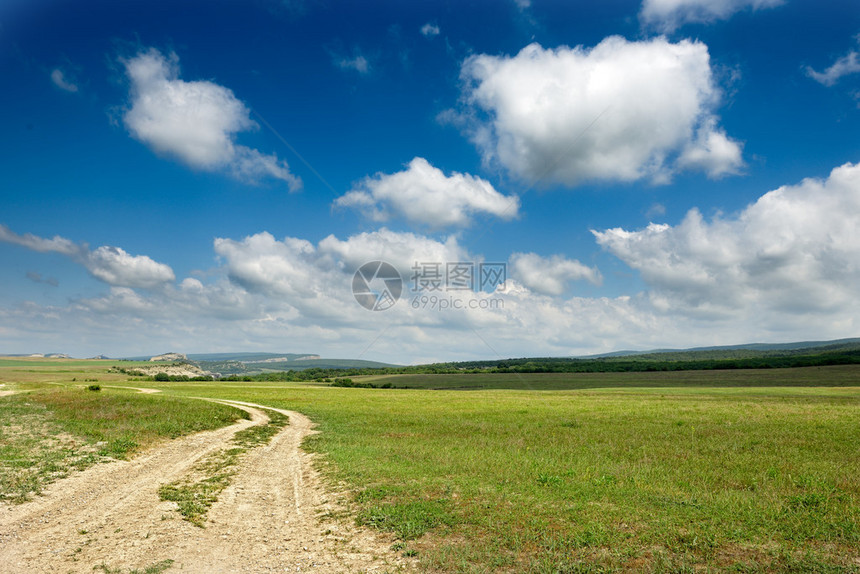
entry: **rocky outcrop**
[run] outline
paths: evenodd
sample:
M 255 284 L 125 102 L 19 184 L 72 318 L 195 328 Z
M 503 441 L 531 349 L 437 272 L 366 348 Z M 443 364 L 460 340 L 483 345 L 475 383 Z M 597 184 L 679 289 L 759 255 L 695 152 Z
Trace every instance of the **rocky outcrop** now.
M 163 361 L 168 362 L 183 361 L 187 361 L 187 356 L 184 354 L 172 352 L 169 352 L 164 354 L 156 356 L 151 357 L 148 361 L 154 362 Z

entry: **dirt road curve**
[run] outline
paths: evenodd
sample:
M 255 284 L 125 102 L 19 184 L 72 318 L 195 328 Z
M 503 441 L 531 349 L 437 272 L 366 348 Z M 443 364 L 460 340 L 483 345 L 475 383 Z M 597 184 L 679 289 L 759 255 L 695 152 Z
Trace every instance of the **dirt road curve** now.
M 236 431 L 269 420 L 257 404 L 230 403 L 250 413 L 253 419 L 217 430 L 174 440 L 131 460 L 101 464 L 47 487 L 45 495 L 19 506 L 0 505 L 0 573 L 48 572 L 62 574 L 69 572 L 91 573 L 102 563 L 113 571 L 141 569 L 167 559 L 174 560 L 169 572 L 211 573 L 256 572 L 397 572 L 410 566 L 390 550 L 392 541 L 343 521 L 320 522 L 319 515 L 334 507 L 334 499 L 326 494 L 310 462 L 311 456 L 300 449 L 301 440 L 312 431 L 309 419 L 297 412 L 283 411 L 291 421 L 267 446 L 256 448 L 244 455 L 239 471 L 209 513 L 205 530 L 182 520 L 171 502 L 161 502 L 156 491 L 161 484 L 182 478 L 198 460 L 225 446 Z

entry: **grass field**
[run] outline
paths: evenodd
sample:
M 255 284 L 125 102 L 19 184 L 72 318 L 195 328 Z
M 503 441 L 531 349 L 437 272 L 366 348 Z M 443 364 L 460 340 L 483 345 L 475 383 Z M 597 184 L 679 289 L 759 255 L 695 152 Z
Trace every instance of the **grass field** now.
M 145 383 L 163 389 L 166 396 L 149 396 L 157 402 L 197 395 L 244 400 L 301 411 L 317 422 L 321 431 L 305 447 L 320 453 L 325 475 L 355 492 L 350 511 L 358 522 L 397 534 L 402 551 L 417 554 L 425 571 L 563 573 L 633 571 L 672 572 L 860 572 L 860 367 L 825 367 L 816 369 L 576 375 L 409 375 L 390 380 L 394 385 L 470 388 L 469 392 L 442 390 L 341 389 L 315 385 L 252 383 Z M 27 368 L 0 364 L 0 380 L 10 383 Z M 62 373 L 54 382 L 69 384 L 74 373 Z

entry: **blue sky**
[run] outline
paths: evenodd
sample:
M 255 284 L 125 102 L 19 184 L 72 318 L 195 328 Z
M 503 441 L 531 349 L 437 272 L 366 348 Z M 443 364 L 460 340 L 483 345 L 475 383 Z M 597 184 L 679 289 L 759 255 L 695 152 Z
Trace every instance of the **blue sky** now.
M 586 2 L 507 0 L 473 2 L 85 1 L 10 0 L 0 6 L 0 69 L 7 80 L 0 95 L 0 191 L 0 353 L 63 352 L 77 356 L 257 350 L 374 359 L 401 363 L 515 356 L 563 356 L 618 350 L 847 337 L 860 335 L 860 140 L 860 9 L 854 1 L 748 0 L 661 0 Z M 389 261 L 404 279 L 400 301 L 386 310 L 365 310 L 352 294 L 354 273 L 366 261 Z M 435 292 L 417 285 L 433 269 L 458 268 L 479 275 L 482 263 L 504 263 L 505 284 L 465 290 L 443 283 Z

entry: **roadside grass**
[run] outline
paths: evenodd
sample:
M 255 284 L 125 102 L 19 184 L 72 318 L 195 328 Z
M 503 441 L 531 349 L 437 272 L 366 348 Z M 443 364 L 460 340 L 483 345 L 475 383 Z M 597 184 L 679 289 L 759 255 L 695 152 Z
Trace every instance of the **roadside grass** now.
M 29 387 L 28 392 L 0 398 L 0 500 L 21 503 L 40 493 L 45 485 L 64 477 L 74 470 L 82 470 L 100 461 L 126 458 L 133 453 L 158 441 L 227 425 L 246 415 L 243 411 L 223 405 L 176 397 L 157 397 L 122 390 L 102 389 L 98 394 L 77 386 L 70 388 L 52 385 L 40 388 Z
M 74 437 L 63 431 L 62 426 L 51 420 L 46 407 L 29 401 L 24 397 L 13 396 L 0 399 L 0 500 L 21 503 L 30 499 L 31 495 L 40 493 L 44 485 L 67 476 L 73 470 L 81 470 L 101 460 L 96 447 L 83 439 Z
M 152 564 L 141 569 L 130 569 L 127 574 L 159 574 L 169 569 L 175 561 L 171 559 L 166 559 Z M 125 574 L 122 568 L 114 568 L 110 567 L 104 563 L 103 563 L 93 568 L 93 570 L 100 570 L 105 574 Z
M 44 405 L 51 413 L 53 418 L 65 431 L 101 445 L 99 455 L 121 459 L 160 440 L 178 437 L 231 424 L 238 418 L 248 418 L 247 413 L 233 407 L 206 401 L 199 401 L 171 396 L 160 396 L 143 394 L 127 390 L 105 388 L 97 394 L 82 389 L 57 387 L 37 390 L 26 395 L 27 400 Z
M 217 500 L 220 493 L 230 484 L 239 464 L 241 455 L 253 448 L 267 444 L 283 428 L 290 422 L 287 416 L 275 411 L 267 411 L 269 422 L 236 432 L 232 440 L 234 447 L 217 451 L 208 456 L 193 468 L 190 476 L 182 480 L 172 482 L 161 486 L 158 491 L 160 499 L 177 503 L 177 510 L 184 519 L 203 529 L 208 510 Z

